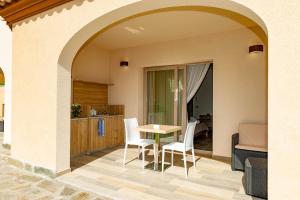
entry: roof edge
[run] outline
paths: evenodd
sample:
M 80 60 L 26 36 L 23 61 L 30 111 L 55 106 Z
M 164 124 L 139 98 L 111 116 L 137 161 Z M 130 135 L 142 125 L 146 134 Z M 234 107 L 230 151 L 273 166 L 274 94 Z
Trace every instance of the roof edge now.
M 20 0 L 18 1 L 13 1 L 10 3 L 2 7 L 2 9 L 0 6 L 0 16 L 2 16 L 9 26 L 12 27 L 12 23 L 13 24 L 20 21 L 30 17 L 48 10 L 58 6 L 74 0 Z

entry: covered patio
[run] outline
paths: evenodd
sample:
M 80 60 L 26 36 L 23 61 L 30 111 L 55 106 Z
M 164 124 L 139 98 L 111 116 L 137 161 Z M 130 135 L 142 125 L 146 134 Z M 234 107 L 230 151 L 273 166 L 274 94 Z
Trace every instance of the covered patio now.
M 271 155 L 263 160 L 265 164 L 260 171 L 264 173 L 264 188 L 268 188 L 269 199 L 295 199 L 299 186 L 299 171 L 295 166 L 299 161 L 293 155 L 298 152 L 299 108 L 299 74 L 297 53 L 299 48 L 299 20 L 297 13 L 300 4 L 295 0 L 287 4 L 282 2 L 199 0 L 186 1 L 178 0 L 152 1 L 140 0 L 108 1 L 79 0 L 47 1 L 25 0 L 16 1 L 2 0 L 0 15 L 6 20 L 12 31 L 13 45 L 12 58 L 8 65 L 13 74 L 5 74 L 11 80 L 11 116 L 7 115 L 4 146 L 10 148 L 6 157 L 21 168 L 40 175 L 103 195 L 109 199 L 256 199 L 245 194 L 243 172 L 233 170 L 246 170 L 250 163 L 245 152 L 258 151 Z M 188 153 L 188 179 L 185 175 L 182 154 L 175 154 L 175 165 L 170 167 L 170 152 L 166 156 L 165 173 L 142 167 L 152 162 L 157 151 L 149 147 L 146 151 L 146 164 L 142 160 L 135 146 L 128 150 L 126 166 L 123 162 L 124 151 L 124 119 L 137 119 L 139 125 L 160 125 L 181 126 L 174 140 L 170 137 L 163 138 L 159 147 L 159 161 L 164 156 L 160 153 L 163 145 L 182 140 L 190 119 L 187 100 L 188 72 L 191 64 L 209 64 L 212 81 L 212 105 L 210 111 L 195 112 L 196 120 L 207 120 L 206 135 L 210 154 L 197 151 L 196 166 L 191 165 L 193 160 Z M 241 123 L 256 123 L 264 126 L 264 148 L 260 149 L 261 140 L 240 132 Z M 73 115 L 73 105 L 83 104 L 84 115 Z M 77 101 L 84 92 L 91 102 Z M 86 94 L 87 86 L 80 87 L 84 81 L 94 95 Z M 244 136 L 253 139 L 249 149 Z M 145 131 L 147 139 L 154 139 L 157 146 L 159 139 L 148 137 L 149 132 Z M 242 166 L 231 167 L 228 162 L 232 158 L 234 164 Z M 198 137 L 197 147 L 201 148 L 202 137 Z M 193 104 L 193 111 L 201 106 Z M 2 183 L 0 187 L 6 187 L 6 183 Z M 257 165 L 248 170 L 256 169 Z

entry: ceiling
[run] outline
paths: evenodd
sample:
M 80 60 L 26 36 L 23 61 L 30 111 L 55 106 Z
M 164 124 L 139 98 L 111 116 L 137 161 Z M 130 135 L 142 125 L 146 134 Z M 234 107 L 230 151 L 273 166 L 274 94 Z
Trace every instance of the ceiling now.
M 216 33 L 229 31 L 231 30 L 245 28 L 243 25 L 229 18 L 214 14 L 205 12 L 193 11 L 171 11 L 167 12 L 164 12 L 152 14 L 135 18 L 116 25 L 94 38 L 91 42 L 99 46 L 104 49 L 111 50 L 131 47 L 161 42 L 206 35 Z

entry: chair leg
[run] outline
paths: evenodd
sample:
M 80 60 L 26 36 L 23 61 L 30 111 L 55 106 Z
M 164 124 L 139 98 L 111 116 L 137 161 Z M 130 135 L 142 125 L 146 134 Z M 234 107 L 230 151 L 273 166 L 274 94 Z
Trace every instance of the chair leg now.
M 164 164 L 165 154 L 165 150 L 163 147 L 162 154 L 162 174 L 164 171 Z
M 153 149 L 154 161 L 155 162 L 156 154 L 155 147 L 154 143 L 153 145 Z M 153 170 L 155 170 L 155 164 L 154 162 L 153 166 Z
M 138 146 L 138 158 L 137 156 L 138 160 L 140 156 L 140 146 Z
M 144 166 L 142 166 L 144 170 L 145 166 L 144 164 L 145 160 L 145 150 L 143 145 L 142 148 L 142 164 Z
M 193 162 L 194 168 L 196 168 L 195 155 L 194 148 L 192 148 L 192 152 Z
M 188 178 L 187 167 L 186 157 L 186 153 L 184 150 L 183 155 L 184 160 L 185 174 L 186 178 Z
M 174 158 L 174 150 L 171 150 L 171 166 L 173 166 Z
M 125 165 L 126 161 L 126 157 L 128 146 L 128 144 L 125 144 L 125 149 L 124 154 L 123 165 Z

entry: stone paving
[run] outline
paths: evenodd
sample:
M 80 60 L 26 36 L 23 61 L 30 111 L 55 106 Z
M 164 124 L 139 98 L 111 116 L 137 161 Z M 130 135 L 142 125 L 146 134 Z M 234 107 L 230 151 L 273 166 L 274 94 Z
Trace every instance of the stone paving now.
M 66 184 L 64 184 L 55 180 L 41 177 L 29 172 L 17 168 L 8 164 L 9 151 L 2 148 L 2 142 L 3 136 L 1 132 L 0 134 L 0 194 L 0 200 L 49 200 L 53 199 L 58 200 L 108 200 L 111 198 L 101 197 L 93 193 L 87 192 L 82 190 Z

